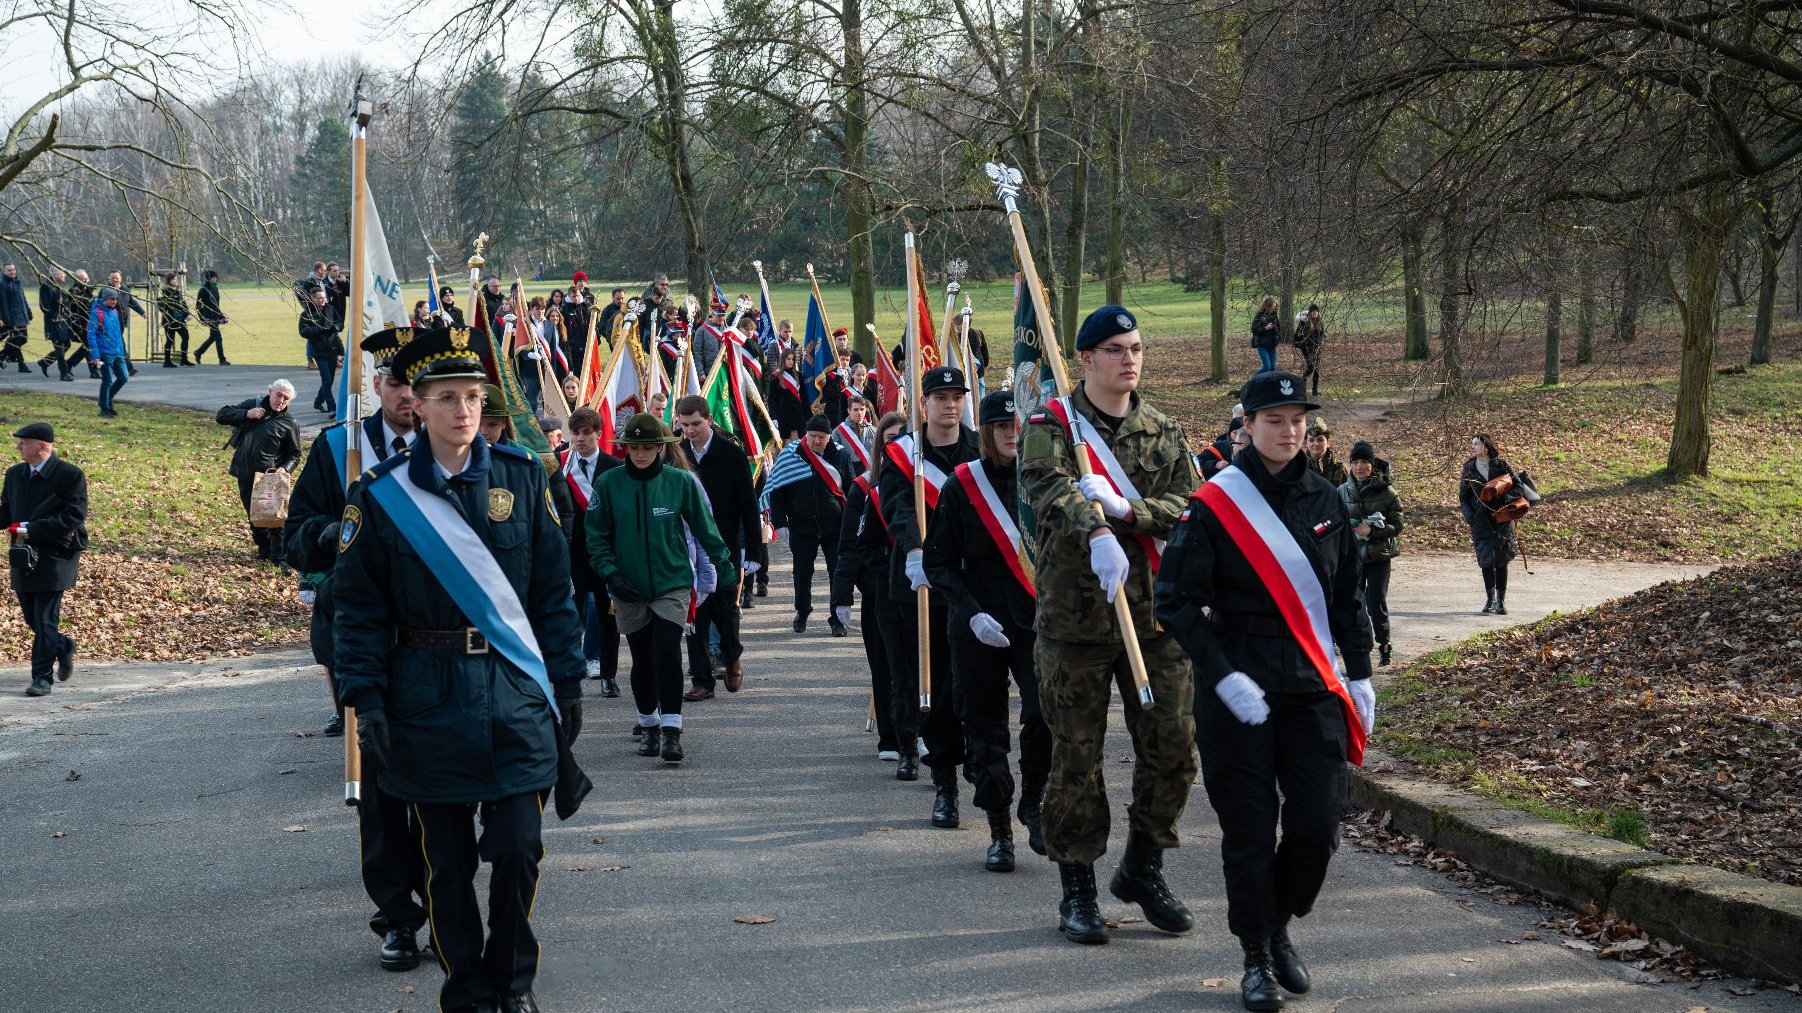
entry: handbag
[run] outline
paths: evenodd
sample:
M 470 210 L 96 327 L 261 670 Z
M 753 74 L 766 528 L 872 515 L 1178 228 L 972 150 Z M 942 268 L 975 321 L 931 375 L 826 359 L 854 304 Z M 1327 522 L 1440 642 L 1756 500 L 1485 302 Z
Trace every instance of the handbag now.
M 1490 512 L 1494 523 L 1509 523 L 1525 516 L 1531 508 L 1531 504 L 1525 496 L 1515 488 L 1514 478 L 1511 474 L 1504 472 L 1482 486 L 1479 492 L 1479 499 Z
M 15 574 L 27 575 L 33 573 L 37 565 L 39 556 L 35 547 L 28 542 L 21 541 L 11 546 L 8 554 L 9 566 Z
M 272 469 L 258 474 L 253 483 L 248 511 L 252 527 L 262 529 L 276 529 L 284 526 L 288 516 L 288 506 L 294 483 L 285 469 Z

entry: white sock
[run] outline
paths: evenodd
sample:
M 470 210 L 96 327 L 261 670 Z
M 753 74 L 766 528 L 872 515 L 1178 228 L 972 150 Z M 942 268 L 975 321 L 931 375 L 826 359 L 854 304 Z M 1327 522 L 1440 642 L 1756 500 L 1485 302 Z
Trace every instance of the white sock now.
M 683 716 L 680 714 L 665 714 L 661 716 L 662 727 L 667 728 L 672 728 L 680 730 L 683 726 Z
M 641 713 L 636 717 L 639 727 L 651 728 L 658 726 L 659 720 L 657 713 L 647 714 Z

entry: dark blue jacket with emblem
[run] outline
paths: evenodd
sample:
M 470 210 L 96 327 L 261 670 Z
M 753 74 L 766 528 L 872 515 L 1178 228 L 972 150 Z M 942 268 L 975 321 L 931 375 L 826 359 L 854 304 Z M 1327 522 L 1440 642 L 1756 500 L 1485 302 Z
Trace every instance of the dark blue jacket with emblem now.
M 578 698 L 585 671 L 570 583 L 568 551 L 540 462 L 525 452 L 476 440 L 466 470 L 448 481 L 441 476 L 423 432 L 412 449 L 392 456 L 364 475 L 352 490 L 343 517 L 336 569 L 334 641 L 340 702 L 357 709 L 385 708 L 390 727 L 390 749 L 378 782 L 384 791 L 407 802 L 474 803 L 550 788 L 557 782 L 557 733 L 550 700 L 530 677 L 495 649 L 480 653 L 395 646 L 395 629 L 457 631 L 472 625 L 370 489 L 400 467 L 419 489 L 450 502 L 489 549 L 528 616 L 558 700 Z

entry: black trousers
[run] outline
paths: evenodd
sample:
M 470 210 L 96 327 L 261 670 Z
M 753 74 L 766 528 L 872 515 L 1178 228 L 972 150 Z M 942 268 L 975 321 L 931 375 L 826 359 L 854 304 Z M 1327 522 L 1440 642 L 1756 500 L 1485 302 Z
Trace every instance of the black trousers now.
M 956 700 L 968 742 L 969 765 L 974 777 L 973 804 L 986 811 L 1006 811 L 1014 798 L 1015 786 L 1008 758 L 1010 747 L 1009 716 L 1009 674 L 1018 687 L 1021 699 L 1020 768 L 1024 783 L 1042 786 L 1047 781 L 1051 758 L 1051 736 L 1041 713 L 1034 664 L 1035 633 L 1007 626 L 1010 647 L 994 648 L 959 630 L 949 636 Z
M 542 856 L 542 793 L 531 792 L 479 804 L 411 804 L 421 853 L 426 866 L 426 894 L 434 947 L 447 977 L 440 993 L 440 1009 L 447 1012 L 474 1009 L 479 1001 L 497 1005 L 504 995 L 530 991 L 536 975 L 540 948 L 530 924 Z M 491 864 L 488 928 L 486 939 L 474 880 L 481 861 Z M 475 826 L 479 808 L 481 824 L 479 837 Z
M 739 587 L 735 584 L 721 589 L 710 595 L 698 607 L 694 624 L 695 632 L 688 639 L 689 677 L 695 685 L 713 688 L 716 682 L 707 650 L 710 629 L 716 625 L 719 630 L 722 662 L 729 667 L 743 656 L 743 647 L 740 637 Z
M 226 361 L 221 330 L 217 324 L 208 324 L 209 335 L 207 339 L 194 353 L 194 361 L 198 363 L 209 348 L 215 348 L 219 363 L 224 364 Z
M 596 647 L 603 678 L 617 679 L 620 653 L 620 634 L 605 583 L 599 580 L 590 567 L 581 565 L 572 565 L 571 572 L 578 617 L 586 617 L 585 607 L 595 608 L 595 620 L 598 633 Z M 592 606 L 589 605 L 589 594 L 593 595 Z
M 250 530 L 258 550 L 258 559 L 269 561 L 281 561 L 285 555 L 285 549 L 281 538 L 282 528 L 259 528 L 251 525 Z M 242 503 L 248 519 L 255 474 L 237 476 Z
M 2 327 L 0 331 L 0 340 L 3 340 L 3 349 L 0 349 L 0 364 L 15 362 L 19 363 L 21 371 L 25 371 L 23 350 L 29 336 L 27 327 Z
M 891 691 L 891 671 L 882 617 L 887 598 L 885 577 L 880 573 L 858 585 L 861 595 L 860 619 L 863 644 L 871 675 L 872 692 L 876 717 L 879 750 L 898 750 L 898 746 L 892 710 Z
M 661 711 L 665 718 L 682 714 L 683 692 L 681 661 L 682 626 L 654 615 L 647 625 L 627 636 L 632 662 L 630 685 L 638 715 L 649 715 Z
M 1311 911 L 1340 838 L 1340 824 L 1348 800 L 1348 779 L 1345 754 L 1348 733 L 1340 700 L 1329 692 L 1267 695 L 1270 717 L 1256 727 L 1239 722 L 1212 690 L 1201 690 L 1197 694 L 1201 768 L 1208 795 L 1220 823 L 1230 931 L 1242 939 L 1263 939 Z
M 951 659 L 948 633 L 949 609 L 941 605 L 930 608 L 930 638 L 931 710 L 923 714 L 920 709 L 920 695 L 916 601 L 911 591 L 905 598 L 889 600 L 890 621 L 885 631 L 891 665 L 891 707 L 896 736 L 904 751 L 917 739 L 923 740 L 928 752 L 925 763 L 936 770 L 956 766 L 966 761 L 966 746 L 963 728 L 958 716 L 956 689 L 951 677 Z
M 69 342 L 67 332 L 62 326 L 55 324 L 47 324 L 45 330 L 45 338 L 51 345 L 52 351 L 38 360 L 40 367 L 46 369 L 52 362 L 57 366 L 59 375 L 68 375 L 68 366 L 65 360 Z
M 1362 571 L 1362 589 L 1367 610 L 1372 623 L 1377 644 L 1389 644 L 1391 630 L 1387 596 L 1391 576 L 1392 560 L 1364 561 Z
M 816 560 L 822 551 L 825 557 L 829 581 L 831 572 L 836 569 L 838 554 L 838 539 L 834 536 L 823 539 L 812 533 L 791 530 L 790 541 L 793 563 L 795 604 L 797 615 L 804 617 L 812 612 L 812 584 Z
M 165 363 L 171 362 L 176 343 L 176 336 L 180 336 L 180 353 L 183 361 L 188 361 L 189 337 L 189 332 L 185 324 L 165 327 L 165 338 L 163 350 Z
M 18 596 L 22 614 L 33 635 L 30 669 L 31 682 L 52 682 L 57 657 L 67 649 L 70 639 L 59 631 L 60 611 L 64 591 L 44 592 L 18 591 Z
M 427 912 L 415 895 L 425 896 L 424 866 L 409 805 L 379 789 L 381 765 L 374 752 L 362 750 L 363 777 L 360 800 L 357 808 L 362 878 L 367 894 L 378 909 L 368 924 L 379 937 L 396 928 L 417 930 L 427 923 Z

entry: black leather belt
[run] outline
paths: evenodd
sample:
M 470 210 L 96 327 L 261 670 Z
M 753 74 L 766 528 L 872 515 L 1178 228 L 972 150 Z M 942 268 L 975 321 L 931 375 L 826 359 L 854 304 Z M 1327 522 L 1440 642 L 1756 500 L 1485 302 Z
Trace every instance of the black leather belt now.
M 430 650 L 452 651 L 468 655 L 480 655 L 489 653 L 489 643 L 477 628 L 472 627 L 450 630 L 427 630 L 396 627 L 394 633 L 395 645 Z

